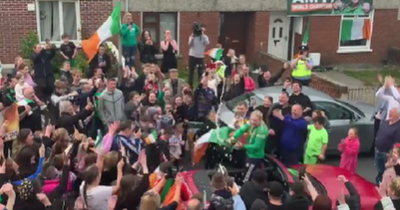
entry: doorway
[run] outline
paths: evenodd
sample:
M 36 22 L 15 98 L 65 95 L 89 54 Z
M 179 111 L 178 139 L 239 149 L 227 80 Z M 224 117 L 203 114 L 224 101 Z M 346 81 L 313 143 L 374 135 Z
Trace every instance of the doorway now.
M 268 49 L 268 53 L 282 59 L 286 60 L 288 55 L 289 29 L 290 25 L 290 18 L 288 17 L 287 16 L 285 12 L 270 12 L 269 35 Z
M 236 55 L 245 54 L 246 50 L 247 32 L 247 28 L 249 17 L 249 13 L 243 12 L 228 12 L 224 13 L 220 13 L 220 25 L 219 42 L 225 50 L 225 55 L 228 49 L 235 49 Z

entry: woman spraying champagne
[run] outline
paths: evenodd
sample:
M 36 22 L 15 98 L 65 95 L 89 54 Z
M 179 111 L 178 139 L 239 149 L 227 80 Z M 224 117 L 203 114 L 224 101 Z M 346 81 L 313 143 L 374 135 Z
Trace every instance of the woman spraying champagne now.
M 244 125 L 234 133 L 232 137 L 228 139 L 228 144 L 235 145 L 234 147 L 238 149 L 245 148 L 247 158 L 246 163 L 247 171 L 243 180 L 243 182 L 247 181 L 255 168 L 260 168 L 264 157 L 265 156 L 264 151 L 265 146 L 268 135 L 268 128 L 264 122 L 262 113 L 257 110 L 251 113 L 250 119 L 250 123 Z M 241 144 L 243 143 L 237 141 L 243 134 L 247 135 L 246 144 Z

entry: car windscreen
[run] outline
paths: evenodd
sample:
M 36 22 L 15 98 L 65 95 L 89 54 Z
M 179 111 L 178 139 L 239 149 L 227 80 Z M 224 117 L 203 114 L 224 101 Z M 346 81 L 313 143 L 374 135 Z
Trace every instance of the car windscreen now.
M 339 103 L 344 105 L 350 108 L 356 112 L 358 114 L 363 117 L 365 117 L 365 114 L 359 109 L 355 106 L 350 103 L 346 102 L 341 100 L 335 99 L 335 101 L 339 102 Z
M 255 93 L 250 92 L 236 97 L 231 100 L 227 101 L 226 104 L 227 107 L 230 111 L 235 112 L 235 109 L 237 105 L 241 102 L 246 102 L 249 107 L 251 103 L 251 100 L 255 100 L 256 107 L 263 104 L 263 99 L 254 94 Z

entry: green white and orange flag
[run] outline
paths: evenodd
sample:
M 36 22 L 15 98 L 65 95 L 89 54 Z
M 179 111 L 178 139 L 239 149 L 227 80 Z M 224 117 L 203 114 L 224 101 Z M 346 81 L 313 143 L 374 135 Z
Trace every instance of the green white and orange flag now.
M 88 57 L 90 62 L 96 54 L 98 50 L 100 44 L 105 41 L 109 38 L 115 35 L 119 34 L 121 26 L 121 6 L 118 2 L 112 13 L 108 18 L 102 25 L 95 33 L 94 35 L 87 40 L 82 41 L 82 48 Z
M 215 48 L 211 49 L 206 52 L 205 51 L 205 55 L 207 55 L 216 60 L 220 60 L 222 58 L 223 54 L 223 49 L 218 48 Z

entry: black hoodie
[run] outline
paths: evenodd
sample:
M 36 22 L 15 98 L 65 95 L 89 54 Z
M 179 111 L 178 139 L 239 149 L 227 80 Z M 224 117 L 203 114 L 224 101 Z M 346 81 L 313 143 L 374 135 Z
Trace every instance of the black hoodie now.
M 308 210 L 310 205 L 310 202 L 307 197 L 303 194 L 296 194 L 291 196 L 290 195 L 289 199 L 285 205 L 285 209 L 288 210 Z
M 255 200 L 259 199 L 267 203 L 269 202 L 269 199 L 267 193 L 265 192 L 264 191 L 262 187 L 257 185 L 252 181 L 248 181 L 244 183 L 240 191 L 240 195 L 246 207 L 246 209 L 251 209 L 252 205 L 253 204 Z
M 233 209 L 234 205 L 234 201 L 231 192 L 225 189 L 221 189 L 223 190 L 215 190 L 211 198 L 210 203 L 208 210 L 235 210 Z

